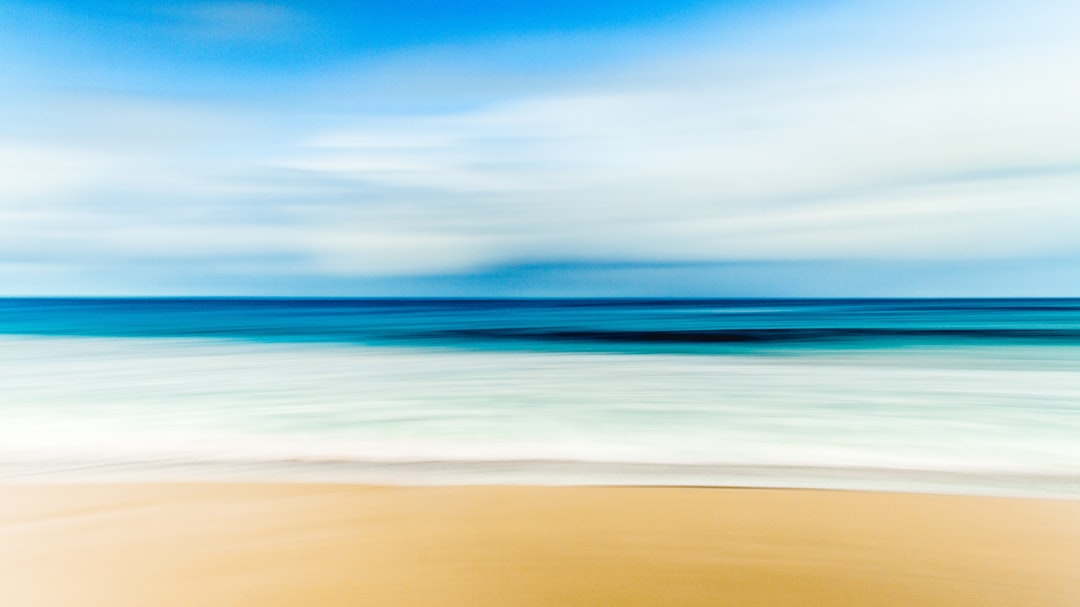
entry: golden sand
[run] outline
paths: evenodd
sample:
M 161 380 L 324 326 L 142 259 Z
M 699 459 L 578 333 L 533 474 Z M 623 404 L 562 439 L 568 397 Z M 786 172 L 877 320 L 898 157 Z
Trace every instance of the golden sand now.
M 0 605 L 13 607 L 422 606 L 684 606 L 1069 606 L 1080 606 L 1080 502 L 830 491 L 663 488 L 474 487 L 394 488 L 336 485 L 147 485 L 28 486 L 0 488 Z

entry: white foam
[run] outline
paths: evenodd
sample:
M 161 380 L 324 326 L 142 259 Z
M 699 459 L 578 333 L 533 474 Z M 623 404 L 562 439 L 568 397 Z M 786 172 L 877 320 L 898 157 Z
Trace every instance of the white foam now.
M 479 478 L 474 472 L 499 465 L 499 479 L 535 478 L 537 462 L 573 462 L 541 470 L 545 479 L 653 478 L 658 469 L 674 479 L 722 482 L 732 470 L 868 470 L 1055 478 L 1080 477 L 1080 362 L 1064 356 L 1015 361 L 964 353 L 904 352 L 771 357 L 562 353 L 494 353 L 344 346 L 265 344 L 206 340 L 27 338 L 0 337 L 0 457 L 16 475 L 79 466 L 150 469 L 155 465 L 199 471 L 237 469 L 327 470 L 362 469 L 389 475 Z

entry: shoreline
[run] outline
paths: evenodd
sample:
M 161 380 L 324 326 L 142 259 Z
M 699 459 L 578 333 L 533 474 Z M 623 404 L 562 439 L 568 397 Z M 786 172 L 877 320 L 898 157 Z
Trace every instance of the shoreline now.
M 176 459 L 150 462 L 63 460 L 11 463 L 0 462 L 0 487 L 13 485 L 206 483 L 215 484 L 355 485 L 408 487 L 497 486 L 610 487 L 831 490 L 1047 499 L 1080 499 L 1080 474 L 1039 472 L 979 470 L 938 470 L 856 466 L 739 465 L 548 460 L 371 461 L 353 460 L 198 460 Z
M 524 605 L 872 605 L 1072 606 L 1080 592 L 1080 501 L 832 490 L 663 487 L 474 486 L 398 487 L 345 484 L 163 483 L 130 484 L 0 484 L 0 604 L 68 607 L 300 605 Z

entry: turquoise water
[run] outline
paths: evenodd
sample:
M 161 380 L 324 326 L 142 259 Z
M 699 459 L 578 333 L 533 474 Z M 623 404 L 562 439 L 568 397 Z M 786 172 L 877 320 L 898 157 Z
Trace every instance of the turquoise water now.
M 327 480 L 418 483 L 503 482 L 717 484 L 896 488 L 998 493 L 1080 494 L 1080 300 L 755 301 L 115 300 L 0 300 L 0 477 L 17 480 L 154 478 Z

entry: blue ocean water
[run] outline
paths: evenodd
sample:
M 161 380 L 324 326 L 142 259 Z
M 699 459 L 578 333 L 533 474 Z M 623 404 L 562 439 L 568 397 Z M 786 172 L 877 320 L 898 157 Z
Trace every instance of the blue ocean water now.
M 892 488 L 1080 495 L 1080 300 L 588 300 L 0 299 L 0 476 L 13 479 L 94 478 L 276 479 L 422 483 L 495 482 L 718 484 Z
M 161 338 L 228 338 L 275 342 L 309 342 L 390 345 L 560 350 L 667 351 L 677 350 L 722 352 L 734 346 L 887 347 L 903 345 L 968 345 L 1063 344 L 1080 345 L 1080 300 L 909 300 L 767 300 L 481 299 L 238 299 L 179 298 L 173 299 L 0 299 L 0 334 Z

